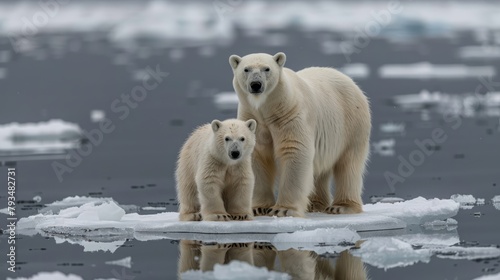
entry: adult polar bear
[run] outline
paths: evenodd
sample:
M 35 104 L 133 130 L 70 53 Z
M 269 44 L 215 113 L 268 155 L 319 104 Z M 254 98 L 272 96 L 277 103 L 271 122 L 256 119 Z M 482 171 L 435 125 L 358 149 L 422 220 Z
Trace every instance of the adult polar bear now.
M 239 99 L 238 118 L 242 120 L 254 119 L 258 122 L 256 144 L 253 156 L 253 166 L 255 177 L 255 184 L 253 198 L 254 215 L 296 216 L 303 217 L 306 210 L 337 214 L 362 212 L 362 202 L 363 176 L 369 153 L 369 142 L 371 127 L 371 120 L 369 104 L 367 98 L 355 83 L 347 76 L 332 68 L 312 67 L 296 72 L 284 67 L 286 56 L 283 52 L 273 56 L 261 53 L 256 53 L 241 57 L 234 55 L 230 56 L 229 61 L 234 73 L 233 85 Z M 330 191 L 330 179 L 333 174 L 335 182 L 335 187 L 333 203 Z M 279 185 L 277 201 L 274 196 L 274 184 L 277 172 Z

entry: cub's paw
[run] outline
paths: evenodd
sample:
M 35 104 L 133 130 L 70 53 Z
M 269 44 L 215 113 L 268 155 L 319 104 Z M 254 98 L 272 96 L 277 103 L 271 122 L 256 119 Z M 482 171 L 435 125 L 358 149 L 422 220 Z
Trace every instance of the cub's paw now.
M 179 220 L 182 221 L 201 221 L 202 219 L 202 217 L 200 213 L 180 213 L 179 216 Z
M 230 214 L 232 218 L 232 220 L 241 220 L 239 221 L 246 220 L 253 220 L 253 218 L 252 214 Z
M 298 211 L 294 209 L 278 206 L 274 206 L 270 208 L 269 207 L 267 214 L 269 216 L 285 217 L 289 216 L 294 217 L 303 217 L 304 215 Z
M 227 214 L 202 214 L 202 217 L 203 221 L 231 221 L 231 215 Z
M 362 212 L 362 208 L 359 206 L 355 205 L 351 205 L 343 204 L 345 205 L 334 204 L 334 205 L 327 207 L 324 211 L 325 213 L 330 214 L 353 214 L 360 213 Z
M 271 208 L 269 207 L 255 207 L 254 209 L 253 207 L 253 212 L 254 216 L 263 216 L 267 215 L 268 211 Z

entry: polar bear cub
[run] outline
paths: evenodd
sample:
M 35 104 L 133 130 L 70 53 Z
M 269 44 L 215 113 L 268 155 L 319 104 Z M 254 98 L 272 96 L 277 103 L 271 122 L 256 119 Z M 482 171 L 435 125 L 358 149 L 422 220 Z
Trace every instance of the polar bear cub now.
M 286 56 L 283 52 L 273 55 L 258 53 L 240 57 L 234 54 L 228 59 L 234 73 L 233 86 L 239 98 L 238 119 L 242 120 L 255 119 L 259 125 L 256 132 L 257 142 L 253 156 L 253 167 L 256 181 L 253 198 L 253 207 L 256 215 L 303 216 L 306 210 L 335 214 L 362 213 L 362 202 L 363 176 L 369 153 L 369 143 L 371 127 L 371 115 L 368 99 L 351 78 L 332 68 L 322 67 L 308 67 L 297 72 L 285 67 Z M 330 190 L 330 181 L 333 176 L 335 181 L 335 188 L 333 200 Z M 278 194 L 276 200 L 274 194 L 274 185 L 277 180 Z
M 200 127 L 193 132 L 182 147 L 177 164 L 176 176 L 178 199 L 180 203 L 179 216 L 180 221 L 195 221 L 199 220 L 210 221 L 249 220 L 253 219 L 251 204 L 255 179 L 252 167 L 252 154 L 255 144 L 255 133 L 257 125 L 256 121 L 252 119 L 245 121 L 230 119 L 223 121 L 215 120 L 211 123 Z

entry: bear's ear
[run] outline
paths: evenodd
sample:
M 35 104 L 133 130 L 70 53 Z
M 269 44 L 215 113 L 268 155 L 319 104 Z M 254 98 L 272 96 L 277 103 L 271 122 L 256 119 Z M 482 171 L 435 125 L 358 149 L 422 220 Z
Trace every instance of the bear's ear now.
M 211 125 L 213 132 L 217 132 L 220 128 L 222 125 L 221 121 L 217 120 L 213 120 L 211 123 Z
M 236 69 L 236 68 L 241 61 L 243 59 L 240 56 L 236 55 L 231 55 L 229 58 L 229 62 L 232 68 L 232 69 Z
M 277 64 L 281 67 L 283 67 L 286 61 L 286 55 L 282 52 L 280 52 L 276 54 L 273 56 L 274 62 L 275 60 Z
M 255 120 L 254 119 L 250 119 L 248 120 L 247 120 L 245 124 L 249 128 L 251 132 L 255 133 L 257 124 Z

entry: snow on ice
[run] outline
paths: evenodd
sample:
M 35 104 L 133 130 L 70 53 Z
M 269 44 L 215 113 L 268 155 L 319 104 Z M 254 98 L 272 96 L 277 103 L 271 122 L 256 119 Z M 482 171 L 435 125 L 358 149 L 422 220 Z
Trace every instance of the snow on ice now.
M 244 280 L 249 279 L 256 280 L 260 279 L 265 280 L 276 280 L 280 279 L 286 280 L 291 278 L 288 274 L 274 271 L 270 271 L 264 267 L 256 267 L 244 262 L 233 260 L 228 265 L 215 264 L 213 271 L 201 272 L 203 271 L 195 270 L 187 271 L 181 274 L 181 279 L 185 280 L 206 279 L 206 280 L 213 279 L 227 279 Z
M 475 280 L 500 280 L 500 273 L 496 273 L 498 274 L 494 274 L 482 276 L 474 279 Z

